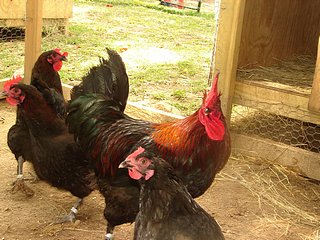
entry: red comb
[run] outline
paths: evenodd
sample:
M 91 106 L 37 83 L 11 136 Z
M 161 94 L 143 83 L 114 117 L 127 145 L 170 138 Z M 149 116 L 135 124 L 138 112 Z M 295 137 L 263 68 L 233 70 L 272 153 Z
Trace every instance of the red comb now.
M 127 157 L 129 159 L 130 158 L 134 158 L 134 159 L 139 155 L 145 151 L 145 149 L 141 147 L 137 147 L 139 148 Z
M 54 51 L 60 55 L 63 56 L 67 57 L 68 56 L 68 52 L 64 52 L 62 53 L 60 48 L 55 48 Z
M 10 88 L 14 85 L 18 84 L 22 79 L 23 78 L 19 75 L 15 75 L 17 76 L 14 76 L 4 84 L 4 90 L 5 92 L 9 92 Z
M 206 105 L 208 105 L 213 99 L 219 95 L 218 93 L 218 89 L 217 84 L 218 84 L 219 76 L 220 73 L 219 72 L 215 74 L 214 80 L 213 80 L 211 89 L 208 93 L 206 99 Z

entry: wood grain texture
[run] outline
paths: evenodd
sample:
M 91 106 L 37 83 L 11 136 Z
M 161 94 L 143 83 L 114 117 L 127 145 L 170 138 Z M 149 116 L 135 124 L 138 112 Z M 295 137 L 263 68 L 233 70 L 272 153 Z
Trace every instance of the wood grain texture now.
M 289 168 L 302 175 L 313 179 L 320 180 L 320 154 L 304 150 L 300 148 L 289 146 L 285 144 L 278 143 L 270 140 L 255 137 L 251 137 L 244 135 L 240 134 L 232 133 L 232 142 L 235 147 L 233 149 L 233 153 L 242 154 L 248 156 L 256 157 L 265 159 L 276 164 L 280 164 Z
M 320 38 L 319 36 L 318 47 L 318 51 L 316 65 L 315 70 L 313 83 L 310 97 L 308 106 L 309 108 L 309 110 L 314 111 L 319 113 L 320 111 Z
M 43 17 L 46 18 L 54 18 L 52 19 L 61 18 L 68 18 L 72 17 L 72 14 L 73 0 L 43 0 Z M 0 19 L 25 19 L 26 15 L 26 4 L 27 0 L 1 0 L 0 3 Z M 34 0 L 35 2 L 38 0 Z
M 320 0 L 267 0 L 247 0 L 244 14 L 239 57 L 239 67 L 268 66 L 275 62 L 275 59 L 287 59 L 295 55 L 310 54 L 316 57 L 318 39 L 320 32 Z
M 25 47 L 25 51 L 24 74 L 24 83 L 29 84 L 31 77 L 31 72 L 35 62 L 41 53 L 42 28 L 42 20 L 43 4 L 43 0 L 27 0 L 26 11 L 26 24 Z
M 250 81 L 237 81 L 236 84 L 233 102 L 235 104 L 246 106 L 275 114 L 280 115 L 310 123 L 320 124 L 320 114 L 309 112 L 308 107 L 309 95 L 290 91 L 285 89 L 281 89 L 261 84 L 253 83 Z
M 219 17 L 217 38 L 214 64 L 215 71 L 220 71 L 220 77 L 218 86 L 220 91 L 222 92 L 221 100 L 223 113 L 226 117 L 227 123 L 229 124 L 231 116 L 231 112 L 235 81 L 238 62 L 239 47 L 241 36 L 243 14 L 246 1 L 244 0 L 222 0 L 220 7 L 220 13 Z

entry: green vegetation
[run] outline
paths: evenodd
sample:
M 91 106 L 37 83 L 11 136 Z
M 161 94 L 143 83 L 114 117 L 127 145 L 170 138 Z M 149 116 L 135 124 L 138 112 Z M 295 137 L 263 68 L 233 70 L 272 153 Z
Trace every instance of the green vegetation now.
M 58 47 L 69 52 L 69 61 L 65 63 L 60 73 L 64 82 L 70 83 L 74 80 L 78 80 L 87 72 L 89 68 L 97 63 L 99 56 L 105 56 L 105 46 L 119 51 L 124 48 L 129 49 L 121 54 L 126 65 L 130 81 L 130 92 L 129 101 L 136 101 L 147 100 L 151 104 L 163 100 L 178 108 L 184 116 L 190 114 L 198 108 L 201 102 L 203 91 L 207 86 L 213 41 L 214 21 L 213 14 L 204 12 L 198 13 L 192 10 L 183 10 L 161 6 L 158 1 L 118 0 L 75 0 L 75 6 L 73 16 L 69 23 L 66 35 L 59 33 L 58 27 L 46 27 L 46 33 L 43 38 L 42 44 L 42 51 Z M 0 79 L 11 76 L 15 70 L 23 67 L 24 53 L 24 41 L 18 40 L 0 42 Z

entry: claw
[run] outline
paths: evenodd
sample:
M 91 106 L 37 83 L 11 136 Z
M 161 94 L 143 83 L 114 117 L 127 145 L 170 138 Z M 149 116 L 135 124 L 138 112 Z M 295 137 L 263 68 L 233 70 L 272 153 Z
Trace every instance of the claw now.
M 19 191 L 23 192 L 25 194 L 30 197 L 34 195 L 34 191 L 28 186 L 25 184 L 23 176 L 19 175 L 18 176 L 16 180 L 13 184 L 13 186 L 11 190 L 13 194 L 14 194 Z
M 71 211 L 70 210 L 69 214 L 65 215 L 61 217 L 53 223 L 55 224 L 59 224 L 69 222 L 74 223 L 76 219 L 76 214 Z
M 80 197 L 74 204 L 71 209 L 69 213 L 69 214 L 63 216 L 58 220 L 55 222 L 53 223 L 58 224 L 68 222 L 74 223 L 76 220 L 76 216 L 78 211 L 77 208 L 81 205 L 83 200 Z

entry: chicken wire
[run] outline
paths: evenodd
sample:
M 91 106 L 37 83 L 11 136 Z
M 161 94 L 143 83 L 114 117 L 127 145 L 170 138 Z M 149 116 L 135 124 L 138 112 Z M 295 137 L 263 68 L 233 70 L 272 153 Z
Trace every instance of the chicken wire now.
M 1 46 L 0 61 L 0 80 L 3 79 L 10 78 L 14 74 L 23 74 L 24 59 L 25 53 L 25 26 L 21 26 L 23 22 L 23 18 L 21 21 L 17 21 L 17 26 L 7 26 L 7 20 L 0 20 L 0 42 Z M 48 44 L 47 40 L 53 35 L 60 34 L 65 34 L 66 31 L 67 21 L 66 19 L 43 19 L 42 44 Z
M 318 153 L 320 152 L 320 125 L 293 119 L 285 116 L 300 116 L 302 120 L 305 114 L 302 110 L 286 107 L 283 102 L 276 105 L 278 111 L 276 115 L 263 110 L 270 109 L 270 103 L 256 102 L 250 102 L 248 106 L 259 106 L 259 110 L 242 106 L 234 105 L 232 110 L 232 130 L 238 133 L 269 139 L 281 143 Z M 254 68 L 242 68 L 238 69 L 237 76 L 238 80 L 262 86 L 270 87 L 274 89 L 281 89 L 295 93 L 307 94 L 311 93 L 316 61 L 315 56 L 303 55 L 295 56 L 286 60 L 275 60 L 274 64 L 270 66 L 258 66 Z
M 6 27 L 0 26 L 0 40 L 1 42 L 10 41 L 19 40 L 23 40 L 25 35 L 25 28 L 17 27 Z
M 233 105 L 233 109 L 231 119 L 231 130 L 237 133 L 272 140 L 276 142 L 286 144 L 294 147 L 298 147 L 306 150 L 318 153 L 320 152 L 320 126 L 315 124 L 301 121 L 280 115 L 272 114 L 266 111 L 258 110 L 251 108 L 237 105 Z M 279 114 L 285 114 L 285 108 L 283 111 L 279 111 Z M 266 104 L 265 109 L 268 109 L 268 104 Z

